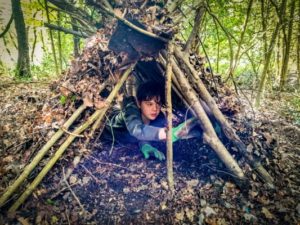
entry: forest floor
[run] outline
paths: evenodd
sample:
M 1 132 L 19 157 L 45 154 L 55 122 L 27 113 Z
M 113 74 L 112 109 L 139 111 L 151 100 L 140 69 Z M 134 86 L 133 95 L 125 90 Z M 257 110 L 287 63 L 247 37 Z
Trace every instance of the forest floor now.
M 245 112 L 238 116 L 241 120 L 233 122 L 240 135 L 249 135 L 249 131 L 243 131 L 244 127 L 238 127 L 243 119 L 254 130 L 250 132 L 254 140 L 261 139 L 260 151 L 248 149 L 252 153 L 261 156 L 263 164 L 275 180 L 275 189 L 271 189 L 261 181 L 257 175 L 253 173 L 241 155 L 233 149 L 232 153 L 239 163 L 250 181 L 249 186 L 245 188 L 239 187 L 212 150 L 197 139 L 175 143 L 174 150 L 174 162 L 175 192 L 173 198 L 169 193 L 166 177 L 166 163 L 153 159 L 145 160 L 135 145 L 119 145 L 111 149 L 111 145 L 98 143 L 92 152 L 87 152 L 79 165 L 68 179 L 64 180 L 64 174 L 78 150 L 71 146 L 33 193 L 15 214 L 8 215 L 6 212 L 15 199 L 11 199 L 0 213 L 0 224 L 169 224 L 223 224 L 300 224 L 300 128 L 287 115 L 284 100 L 288 95 L 281 98 L 268 98 L 265 105 L 261 107 L 261 111 L 253 110 L 241 95 L 241 100 L 245 105 Z M 44 83 L 15 83 L 6 79 L 0 86 L 0 191 L 1 194 L 21 172 L 47 139 L 47 130 L 37 132 L 38 120 L 45 102 L 52 98 L 56 98 L 49 89 L 49 85 Z M 29 178 L 30 182 L 47 162 L 43 160 Z M 164 145 L 158 144 L 159 149 L 165 151 Z

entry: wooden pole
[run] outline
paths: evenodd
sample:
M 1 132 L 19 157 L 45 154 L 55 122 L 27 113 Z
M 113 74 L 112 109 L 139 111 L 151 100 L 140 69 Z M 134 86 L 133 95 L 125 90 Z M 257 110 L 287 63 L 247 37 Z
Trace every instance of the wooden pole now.
M 219 139 L 216 134 L 213 127 L 200 102 L 198 97 L 181 70 L 175 61 L 174 57 L 172 57 L 171 60 L 173 71 L 184 93 L 183 94 L 187 98 L 190 105 L 199 121 L 199 123 L 204 133 L 203 136 L 204 141 L 214 150 L 226 166 L 234 175 L 240 179 L 245 179 L 244 173 L 236 162 Z
M 171 95 L 172 77 L 172 73 L 171 56 L 173 53 L 173 45 L 171 41 L 168 45 L 168 55 L 167 59 L 166 78 L 166 89 L 165 87 L 166 92 L 167 122 L 167 137 L 166 141 L 167 149 L 167 176 L 169 188 L 172 194 L 174 193 L 174 185 L 173 164 L 173 152 L 172 131 L 172 102 Z

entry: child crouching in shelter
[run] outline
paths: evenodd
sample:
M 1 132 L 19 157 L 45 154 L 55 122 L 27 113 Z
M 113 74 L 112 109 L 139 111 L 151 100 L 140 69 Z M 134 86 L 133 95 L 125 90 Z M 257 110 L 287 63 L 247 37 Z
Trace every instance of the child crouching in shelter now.
M 112 112 L 112 116 L 106 124 L 105 130 L 105 134 L 109 133 L 110 137 L 123 143 L 139 143 L 140 150 L 146 159 L 150 157 L 151 155 L 160 160 L 164 160 L 165 158 L 164 154 L 155 148 L 151 146 L 151 141 L 162 141 L 166 140 L 165 117 L 160 108 L 165 104 L 164 89 L 165 88 L 158 83 L 153 81 L 149 81 L 140 85 L 137 90 L 136 99 L 134 96 L 124 97 L 121 109 L 115 110 Z M 174 142 L 182 138 L 177 133 L 181 132 L 185 127 L 185 122 L 172 129 L 172 141 Z M 202 136 L 199 130 L 195 130 L 184 137 L 187 138 L 198 136 Z

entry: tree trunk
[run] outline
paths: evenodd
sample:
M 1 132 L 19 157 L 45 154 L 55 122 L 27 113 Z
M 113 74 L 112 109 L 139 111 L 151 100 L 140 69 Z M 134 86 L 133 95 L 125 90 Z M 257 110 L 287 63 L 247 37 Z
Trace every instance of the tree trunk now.
M 262 23 L 263 45 L 264 61 L 266 61 L 267 45 L 267 33 L 266 35 L 267 29 L 266 30 L 267 26 L 267 16 L 269 15 L 266 15 L 265 4 L 265 0 L 261 0 L 260 3 L 261 1 L 261 21 Z
M 244 23 L 240 38 L 239 42 L 238 43 L 238 47 L 234 58 L 234 62 L 232 68 L 230 68 L 230 72 L 233 76 L 239 61 L 241 47 L 243 43 L 244 37 L 247 27 L 247 26 L 249 19 L 252 6 L 253 0 L 249 0 L 247 11 L 246 17 Z
M 293 27 L 294 14 L 295 10 L 295 6 L 296 0 L 294 0 L 291 2 L 290 9 L 290 14 L 288 28 L 288 33 L 286 42 L 285 46 L 284 57 L 281 71 L 280 80 L 280 90 L 281 92 L 284 88 L 286 81 L 287 76 L 289 59 L 290 55 L 291 43 Z
M 280 52 L 281 46 L 281 40 L 280 35 L 279 33 L 279 38 L 277 40 L 276 55 L 276 80 L 280 77 L 280 68 L 281 68 L 280 66 L 281 62 L 280 64 L 281 60 L 281 50 Z
M 61 34 L 59 30 L 58 32 L 58 46 L 59 62 L 59 67 L 61 72 L 63 68 L 62 64 L 63 60 L 62 51 Z M 60 19 L 61 21 L 61 16 L 60 12 L 57 12 L 57 23 L 59 27 L 61 23 Z
M 185 45 L 183 51 L 187 53 L 188 53 L 191 47 L 196 40 L 196 37 L 199 31 L 200 26 L 205 9 L 202 4 L 204 3 L 200 3 L 199 6 L 196 11 L 196 16 L 195 16 L 193 28 L 188 40 Z M 195 49 L 192 50 L 195 51 Z
M 298 89 L 300 89 L 300 22 L 298 22 L 298 26 L 297 39 L 298 40 L 297 43 L 297 70 L 298 73 L 297 82 Z M 300 1 L 298 1 L 298 18 L 300 18 Z
M 56 71 L 56 75 L 60 74 L 59 73 L 59 71 L 56 55 L 55 46 L 53 36 L 52 30 L 50 29 L 49 28 L 49 32 L 51 43 L 52 52 L 55 66 Z M 44 0 L 46 12 L 47 20 L 48 23 L 50 23 L 49 11 L 48 6 L 48 1 L 46 0 Z
M 73 53 L 75 58 L 79 56 L 80 48 L 79 43 L 80 45 L 80 38 L 78 36 L 74 35 L 73 36 L 73 40 L 74 44 L 73 49 Z M 78 27 L 76 26 L 77 22 L 74 18 L 71 18 L 72 25 L 72 29 L 76 32 L 78 32 Z
M 13 17 L 15 23 L 15 27 L 17 35 L 18 47 L 18 58 L 16 70 L 16 76 L 21 77 L 31 77 L 30 67 L 29 48 L 26 30 L 23 14 L 21 7 L 21 3 L 20 0 L 11 0 L 12 7 Z
M 263 93 L 265 88 L 265 84 L 267 79 L 267 74 L 269 67 L 272 54 L 278 34 L 280 26 L 280 22 L 277 22 L 276 26 L 273 32 L 272 36 L 268 49 L 265 60 L 260 82 L 258 92 L 256 97 L 255 104 L 258 107 L 260 104 L 261 98 L 263 97 Z M 283 0 L 281 4 L 280 11 L 281 12 L 285 11 L 285 8 L 287 0 Z

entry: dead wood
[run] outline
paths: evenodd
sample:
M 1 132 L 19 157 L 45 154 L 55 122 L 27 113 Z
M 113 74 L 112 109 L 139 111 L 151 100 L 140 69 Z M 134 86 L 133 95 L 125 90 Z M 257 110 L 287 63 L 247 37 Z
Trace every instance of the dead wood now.
M 77 31 L 69 29 L 55 25 L 54 24 L 44 23 L 44 26 L 49 28 L 55 30 L 61 31 L 67 34 L 71 34 L 79 37 L 86 38 L 90 37 L 90 35 L 89 35 L 84 32 Z
M 173 57 L 171 59 L 173 72 L 182 88 L 183 94 L 187 97 L 188 101 L 196 116 L 199 120 L 200 125 L 203 131 L 203 140 L 216 152 L 219 157 L 230 171 L 237 177 L 243 180 L 245 177 L 243 172 L 239 166 L 233 158 L 219 139 L 216 134 L 212 125 L 201 104 L 195 92 L 191 86 Z
M 193 79 L 197 92 L 210 109 L 213 115 L 218 122 L 221 126 L 223 131 L 226 136 L 238 149 L 246 158 L 251 165 L 259 174 L 265 182 L 269 183 L 271 188 L 273 185 L 273 178 L 269 174 L 263 167 L 258 160 L 255 160 L 252 156 L 247 153 L 247 150 L 245 145 L 240 139 L 237 135 L 234 130 L 231 126 L 228 121 L 218 107 L 216 103 L 207 90 L 205 86 L 201 80 L 197 71 L 193 67 L 190 63 L 188 57 L 179 50 L 179 48 L 175 48 L 174 52 L 177 60 L 181 63 L 182 67 L 186 73 L 190 75 L 189 77 Z
M 166 70 L 166 85 L 165 89 L 167 113 L 167 137 L 166 141 L 167 151 L 167 172 L 168 184 L 172 194 L 174 193 L 174 185 L 173 164 L 173 152 L 172 131 L 172 101 L 171 96 L 172 76 L 172 70 L 171 57 L 173 53 L 173 45 L 171 41 L 168 45 L 167 67 Z

